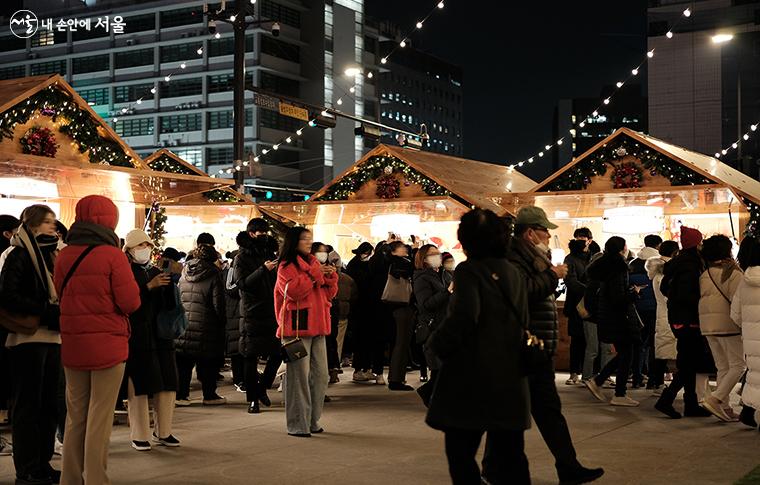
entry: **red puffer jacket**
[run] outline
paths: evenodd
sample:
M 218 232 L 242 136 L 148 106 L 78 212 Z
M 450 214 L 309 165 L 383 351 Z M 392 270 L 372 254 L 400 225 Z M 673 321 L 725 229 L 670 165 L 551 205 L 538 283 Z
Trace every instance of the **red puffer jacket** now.
M 299 256 L 296 264 L 287 263 L 279 267 L 275 289 L 275 310 L 278 322 L 277 336 L 282 337 L 281 333 L 284 328 L 284 337 L 309 337 L 329 335 L 331 331 L 331 323 L 330 312 L 331 302 L 337 293 L 338 275 L 334 273 L 328 276 L 323 274 L 319 263 L 314 256 L 309 255 L 307 260 Z M 287 286 L 287 301 L 285 301 L 285 290 Z M 298 329 L 296 333 L 296 322 Z
M 62 362 L 65 367 L 78 370 L 96 370 L 109 368 L 126 361 L 128 356 L 128 344 L 130 332 L 128 315 L 140 308 L 140 292 L 125 254 L 119 248 L 119 240 L 114 231 L 118 221 L 118 208 L 108 199 L 101 196 L 88 196 L 79 201 L 76 207 L 76 222 L 72 225 L 67 238 L 68 246 L 61 251 L 55 262 L 54 282 L 60 298 L 60 321 L 62 344 Z M 67 274 L 82 252 L 90 245 L 96 246 L 82 261 L 69 280 L 62 294 L 61 287 Z

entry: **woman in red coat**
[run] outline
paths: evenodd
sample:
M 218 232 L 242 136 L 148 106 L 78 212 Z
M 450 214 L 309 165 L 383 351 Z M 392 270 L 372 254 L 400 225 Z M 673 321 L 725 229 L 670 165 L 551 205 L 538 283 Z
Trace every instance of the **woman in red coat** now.
M 280 254 L 281 258 L 274 295 L 278 327 L 277 335 L 285 342 L 300 337 L 309 355 L 288 364 L 284 387 L 288 435 L 300 437 L 310 437 L 312 433 L 320 433 L 324 431 L 319 425 L 329 378 L 325 336 L 331 333 L 330 305 L 337 292 L 338 277 L 334 267 L 328 265 L 323 266 L 310 252 L 313 239 L 310 231 L 302 227 L 293 227 L 286 234 Z
M 60 322 L 62 346 L 62 363 L 65 369 L 67 413 L 61 485 L 83 485 L 85 475 L 89 484 L 111 484 L 106 472 L 109 443 L 115 406 L 128 354 L 130 329 L 128 315 L 141 307 L 140 293 L 127 258 L 119 247 L 119 237 L 114 233 L 118 220 L 118 210 L 114 203 L 105 197 L 93 195 L 81 199 L 76 206 L 76 220 L 69 232 L 66 246 L 55 261 L 54 281 L 60 300 Z M 64 280 L 69 277 L 64 289 Z

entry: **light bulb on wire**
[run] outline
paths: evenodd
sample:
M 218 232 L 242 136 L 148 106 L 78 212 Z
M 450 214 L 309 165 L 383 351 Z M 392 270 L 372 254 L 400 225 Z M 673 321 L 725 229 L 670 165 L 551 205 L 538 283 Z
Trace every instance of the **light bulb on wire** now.
M 654 56 L 654 49 L 651 50 L 647 52 L 647 57 L 649 58 L 653 58 Z
M 689 17 L 690 17 L 692 12 L 691 12 L 690 8 L 686 8 L 683 12 L 683 15 L 688 18 Z
M 388 58 L 384 57 L 382 58 L 381 59 L 381 64 L 385 64 L 387 63 L 387 59 Z
M 668 39 L 672 39 L 674 34 L 673 33 L 672 31 L 668 31 L 666 34 L 666 36 Z
M 418 21 L 416 24 L 416 28 L 419 29 L 421 29 L 423 25 L 423 22 L 422 21 Z
M 443 0 L 442 0 L 437 4 L 437 8 L 442 9 L 443 9 L 445 5 Z
M 405 45 L 407 45 L 405 40 L 402 40 L 399 44 L 400 47 L 403 48 L 407 46 Z
M 636 68 L 631 71 L 631 72 L 633 76 L 634 76 L 638 75 L 639 71 L 638 68 Z

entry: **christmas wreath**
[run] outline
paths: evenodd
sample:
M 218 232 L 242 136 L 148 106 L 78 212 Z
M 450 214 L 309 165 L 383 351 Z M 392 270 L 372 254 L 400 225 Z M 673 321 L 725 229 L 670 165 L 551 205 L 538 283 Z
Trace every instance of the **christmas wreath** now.
M 614 165 L 614 169 L 611 178 L 614 184 L 615 189 L 639 188 L 642 186 L 643 176 L 643 172 L 640 166 L 632 162 L 626 162 L 618 165 Z
M 51 129 L 35 126 L 28 130 L 20 140 L 23 153 L 48 157 L 55 157 L 59 146 L 56 142 L 55 136 Z
M 385 174 L 376 179 L 377 186 L 376 193 L 377 196 L 382 199 L 392 199 L 400 197 L 400 183 L 394 175 L 390 174 Z

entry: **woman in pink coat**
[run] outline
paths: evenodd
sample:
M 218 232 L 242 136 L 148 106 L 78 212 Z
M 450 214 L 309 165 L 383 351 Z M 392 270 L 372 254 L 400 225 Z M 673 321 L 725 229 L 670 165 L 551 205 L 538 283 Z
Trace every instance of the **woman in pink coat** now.
M 274 296 L 278 327 L 277 335 L 285 342 L 298 338 L 302 340 L 308 355 L 288 364 L 283 390 L 285 394 L 287 430 L 289 435 L 299 437 L 311 437 L 312 433 L 324 432 L 319 424 L 329 379 L 325 337 L 331 333 L 330 305 L 337 292 L 338 277 L 334 267 L 320 264 L 310 252 L 313 239 L 311 232 L 304 227 L 293 227 L 286 234 L 280 254 L 280 262 Z

